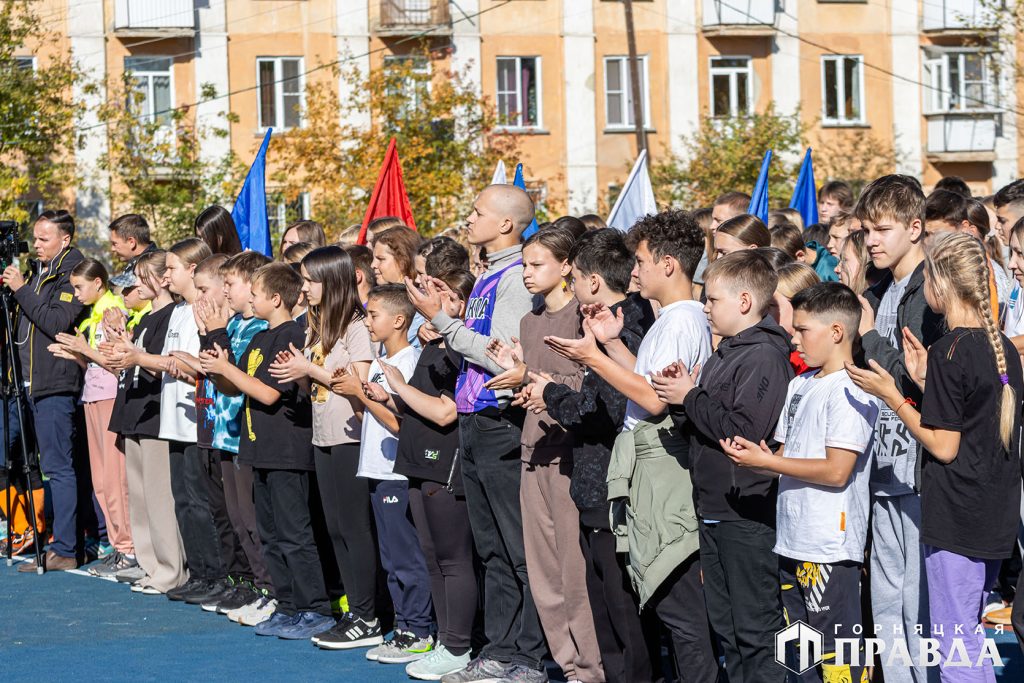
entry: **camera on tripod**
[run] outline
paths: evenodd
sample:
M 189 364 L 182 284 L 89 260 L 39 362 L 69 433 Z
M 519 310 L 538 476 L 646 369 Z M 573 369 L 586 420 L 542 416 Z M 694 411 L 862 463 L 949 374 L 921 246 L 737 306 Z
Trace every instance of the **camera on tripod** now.
M 23 240 L 19 240 L 19 223 L 15 221 L 5 220 L 0 220 L 0 272 L 16 261 L 20 255 L 29 251 L 28 243 Z

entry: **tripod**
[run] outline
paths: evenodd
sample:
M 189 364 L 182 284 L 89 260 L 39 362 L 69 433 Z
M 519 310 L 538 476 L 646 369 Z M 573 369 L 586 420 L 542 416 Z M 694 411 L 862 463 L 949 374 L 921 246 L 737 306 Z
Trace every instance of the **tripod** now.
M 26 516 L 30 519 L 36 563 L 36 573 L 42 575 L 45 571 L 42 559 L 42 547 L 43 543 L 37 523 L 33 488 L 31 480 L 31 457 L 36 454 L 34 449 L 30 451 L 27 444 L 22 398 L 23 386 L 21 380 L 14 336 L 10 302 L 12 295 L 9 289 L 5 287 L 0 292 L 0 309 L 2 313 L 0 324 L 3 328 L 3 337 L 0 341 L 3 345 L 4 351 L 0 360 L 0 394 L 4 403 L 2 412 L 4 465 L 8 484 L 6 494 L 7 528 L 8 539 L 6 558 L 7 566 L 13 566 L 13 554 L 11 528 L 12 506 L 11 491 L 13 487 L 11 454 L 10 449 L 10 413 L 7 402 L 13 400 L 16 407 L 16 418 L 18 422 L 22 457 L 21 468 L 24 479 L 30 512 Z M 38 469 L 38 457 L 35 463 Z

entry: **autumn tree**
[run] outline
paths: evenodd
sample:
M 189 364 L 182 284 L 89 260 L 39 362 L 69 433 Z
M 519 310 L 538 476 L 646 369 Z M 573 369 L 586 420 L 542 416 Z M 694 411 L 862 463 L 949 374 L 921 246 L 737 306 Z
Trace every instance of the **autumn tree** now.
M 82 81 L 67 51 L 59 47 L 57 37 L 46 29 L 34 10 L 34 3 L 23 0 L 3 0 L 0 4 L 0 218 L 24 222 L 30 217 L 25 200 L 42 199 L 45 204 L 64 205 L 68 198 L 67 194 L 77 181 L 73 155 L 79 140 L 74 121 L 81 107 L 72 98 L 73 87 Z
M 897 145 L 881 140 L 866 130 L 840 130 L 830 132 L 828 139 L 821 138 L 813 148 L 813 154 L 816 180 L 821 184 L 826 181 L 841 180 L 850 184 L 856 197 L 865 185 L 872 180 L 883 175 L 894 173 L 903 155 Z
M 325 79 L 307 84 L 303 127 L 286 131 L 272 142 L 272 153 L 277 170 L 272 179 L 283 189 L 286 199 L 293 200 L 302 192 L 310 192 L 313 215 L 327 226 L 328 232 L 334 236 L 353 223 L 361 222 L 390 138 L 396 138 L 405 182 L 417 228 L 427 235 L 461 224 L 475 193 L 488 184 L 498 159 L 512 160 L 518 157 L 516 136 L 500 133 L 496 111 L 461 74 L 444 67 L 439 59 L 423 55 L 393 60 L 365 75 L 354 69 L 345 71 L 343 76 L 354 96 L 340 103 L 334 86 L 340 73 L 335 69 L 333 81 Z M 357 123 L 369 112 L 369 125 Z

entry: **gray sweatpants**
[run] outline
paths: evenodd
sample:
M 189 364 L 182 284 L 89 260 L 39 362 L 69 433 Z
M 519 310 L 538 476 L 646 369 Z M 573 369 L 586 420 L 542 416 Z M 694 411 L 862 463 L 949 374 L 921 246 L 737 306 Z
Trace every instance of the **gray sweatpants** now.
M 879 657 L 886 683 L 924 683 L 938 680 L 939 667 L 906 666 L 903 662 L 887 669 L 884 665 L 896 639 L 905 639 L 912 661 L 917 661 L 922 635 L 915 630 L 920 624 L 927 638 L 931 627 L 929 616 L 927 587 L 920 541 L 921 501 L 917 494 L 890 497 L 872 496 L 872 545 L 870 563 L 870 581 L 872 612 L 878 638 L 884 642 L 885 648 Z

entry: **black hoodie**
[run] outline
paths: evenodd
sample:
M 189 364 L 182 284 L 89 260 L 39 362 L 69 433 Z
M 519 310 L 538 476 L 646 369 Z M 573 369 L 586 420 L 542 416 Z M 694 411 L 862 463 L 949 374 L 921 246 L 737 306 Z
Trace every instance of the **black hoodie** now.
M 576 391 L 563 384 L 549 383 L 545 388 L 543 396 L 549 415 L 563 427 L 576 433 L 579 439 L 573 450 L 573 467 L 570 485 L 570 495 L 580 511 L 581 524 L 589 527 L 610 529 L 606 481 L 612 447 L 624 421 L 627 398 L 595 373 L 588 371 L 584 376 L 580 389 Z M 646 316 L 643 308 L 633 297 L 628 297 L 611 308 L 612 312 L 623 309 L 624 325 L 619 338 L 632 354 L 636 354 L 645 331 Z
M 763 439 L 772 446 L 775 428 L 783 407 L 789 383 L 794 374 L 789 358 L 792 351 L 788 333 L 768 316 L 755 325 L 723 341 L 702 368 L 699 385 L 687 394 L 682 406 L 671 405 L 671 414 L 677 427 L 689 433 L 691 466 L 698 515 L 702 520 L 725 521 L 752 520 L 775 527 L 777 478 L 740 468 L 721 450 L 719 440 L 739 435 L 756 443 Z

